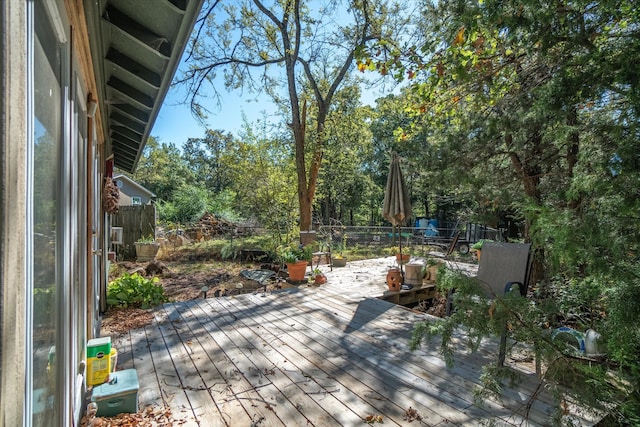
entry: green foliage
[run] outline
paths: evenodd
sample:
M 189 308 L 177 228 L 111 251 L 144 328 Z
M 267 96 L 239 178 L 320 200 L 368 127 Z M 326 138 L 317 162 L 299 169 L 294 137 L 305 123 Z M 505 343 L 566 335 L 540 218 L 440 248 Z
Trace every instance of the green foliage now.
M 325 126 L 325 143 L 322 161 L 322 168 L 319 178 L 314 211 L 323 217 L 322 222 L 329 225 L 331 219 L 337 219 L 346 222 L 357 216 L 368 219 L 370 203 L 381 203 L 383 189 L 373 181 L 367 166 L 372 160 L 374 146 L 369 121 L 372 113 L 370 107 L 361 107 L 357 101 L 361 96 L 359 87 L 353 82 L 346 82 L 334 97 L 334 107 L 329 114 Z M 310 113 L 314 113 L 313 108 Z
M 111 306 L 127 306 L 132 305 L 144 308 L 149 308 L 168 301 L 164 294 L 164 290 L 162 286 L 158 284 L 159 280 L 156 276 L 150 280 L 136 273 L 130 274 L 125 272 L 121 277 L 109 283 L 107 290 L 107 304 Z
M 291 159 L 291 151 L 288 146 L 289 142 L 278 136 L 267 137 L 267 129 L 256 129 L 247 122 L 239 141 L 227 150 L 221 158 L 230 180 L 229 190 L 233 196 L 233 201 L 228 199 L 227 203 L 232 206 L 238 216 L 254 220 L 274 231 L 278 235 L 291 233 L 295 224 L 297 204 L 295 173 L 295 167 Z
M 172 207 L 164 206 L 162 207 L 163 216 L 163 220 L 168 221 L 186 223 L 194 222 L 202 216 L 206 211 L 208 200 L 208 194 L 206 190 L 192 185 L 187 185 L 175 191 L 171 202 L 166 203 Z
M 488 320 L 486 315 L 488 305 L 488 301 L 486 296 L 477 285 L 476 280 L 462 271 L 447 268 L 443 265 L 439 270 L 437 276 L 437 289 L 441 294 L 446 295 L 452 290 L 456 290 L 453 294 L 453 304 L 458 309 L 450 316 L 440 321 L 419 323 L 415 326 L 410 346 L 413 350 L 421 345 L 423 339 L 431 340 L 436 336 L 440 338 L 441 351 L 446 362 L 449 366 L 453 363 L 453 356 L 457 346 L 452 340 L 455 331 L 458 326 L 462 325 L 466 334 L 465 340 L 472 350 L 477 350 L 482 337 L 493 334 L 499 329 L 494 322 Z
M 313 249 L 311 245 L 304 246 L 300 245 L 291 245 L 279 247 L 277 251 L 278 255 L 278 259 L 283 263 L 294 263 L 298 261 L 311 261 L 312 257 Z
M 271 3 L 242 1 L 239 7 L 210 8 L 208 12 L 216 16 L 201 17 L 205 25 L 201 37 L 194 38 L 190 55 L 193 66 L 186 70 L 178 82 L 186 85 L 191 95 L 192 112 L 203 118 L 203 107 L 199 103 L 206 86 L 202 82 L 211 82 L 210 73 L 224 73 L 227 89 L 259 89 L 267 93 L 286 113 L 290 137 L 286 139 L 287 145 L 293 148 L 297 178 L 295 187 L 300 215 L 299 221 L 301 229 L 309 229 L 312 221 L 312 209 L 324 151 L 327 144 L 325 133 L 328 116 L 332 108 L 337 90 L 345 81 L 352 64 L 354 52 L 362 47 L 366 40 L 377 38 L 380 34 L 396 30 L 406 22 L 400 6 L 390 2 L 338 2 L 329 7 L 320 7 L 317 12 L 303 2 L 286 3 L 276 2 Z M 272 67 L 281 67 L 282 73 L 274 76 Z M 285 87 L 288 98 L 281 96 Z M 329 20 L 335 24 L 327 27 Z
M 224 157 L 226 153 L 236 142 L 230 133 L 225 133 L 221 130 L 217 130 L 207 129 L 204 138 L 189 138 L 183 146 L 183 157 L 195 175 L 193 183 L 195 183 L 199 186 L 207 189 L 213 194 L 217 194 L 228 188 L 231 182 L 227 167 L 224 163 Z
M 147 243 L 147 244 L 156 242 L 155 241 L 155 237 L 154 236 L 150 234 L 151 235 L 143 236 L 136 241 L 136 243 Z
M 206 210 L 212 213 L 217 217 L 224 218 L 231 221 L 239 221 L 242 217 L 235 206 L 235 202 L 237 193 L 231 188 L 227 188 L 219 192 L 210 195 L 208 204 Z
M 167 201 L 171 200 L 176 189 L 180 188 L 193 181 L 193 173 L 188 164 L 182 156 L 179 149 L 172 143 L 163 143 L 150 136 L 146 142 L 144 151 L 135 173 L 132 177 L 135 181 L 139 183 L 154 193 L 159 201 Z
M 222 259 L 233 260 L 238 258 L 241 252 L 241 248 L 238 243 L 233 239 L 231 240 L 227 240 L 224 245 L 220 249 L 220 255 Z
M 412 81 L 405 96 L 408 121 L 395 133 L 399 144 L 422 133 L 443 164 L 431 163 L 461 189 L 470 183 L 476 195 L 473 215 L 490 218 L 495 205 L 525 219 L 525 236 L 538 249 L 533 270 L 536 299 L 503 297 L 492 305 L 465 286 L 465 279 L 456 278 L 455 314 L 436 326 L 420 326 L 416 340 L 430 332 L 441 333 L 443 349 L 447 353 L 457 324 L 472 338 L 495 334 L 506 320 L 517 340 L 538 343 L 545 365 L 559 365 L 557 383 L 573 378 L 578 402 L 613 411 L 618 422 L 635 424 L 640 401 L 629 385 L 640 383 L 638 307 L 638 251 L 640 244 L 637 222 L 639 176 L 637 164 L 638 84 L 632 63 L 640 60 L 640 35 L 631 1 L 576 2 L 568 9 L 542 7 L 538 1 L 481 1 L 425 3 L 420 23 L 426 36 L 420 43 L 402 47 L 401 39 L 378 43 L 360 58 L 360 65 Z M 597 330 L 606 338 L 608 368 L 589 367 L 569 357 L 542 332 L 564 324 Z M 621 381 L 611 381 L 610 375 L 620 376 Z M 495 384 L 487 383 L 487 390 L 495 389 Z
M 507 328 L 510 336 L 515 342 L 534 343 L 539 356 L 547 367 L 544 376 L 547 388 L 560 396 L 570 393 L 585 405 L 608 412 L 613 408 L 617 420 L 630 420 L 637 416 L 638 397 L 631 386 L 637 379 L 638 327 L 628 328 L 638 314 L 638 286 L 625 287 L 624 302 L 617 295 L 616 304 L 606 304 L 612 291 L 617 294 L 621 288 L 601 281 L 587 279 L 553 283 L 536 291 L 536 299 L 532 301 L 515 292 L 489 300 L 475 280 L 464 272 L 441 267 L 438 276 L 437 290 L 444 294 L 454 289 L 452 296 L 454 312 L 447 318 L 422 322 L 415 325 L 410 346 L 415 350 L 425 340 L 439 339 L 440 350 L 447 364 L 453 364 L 455 354 L 462 343 L 472 351 L 477 350 L 483 337 L 493 336 L 495 340 Z M 551 330 L 568 324 L 579 330 L 590 328 L 602 333 L 603 338 L 599 343 L 606 351 L 608 360 L 615 360 L 615 369 L 605 361 L 601 363 L 583 363 L 576 356 L 575 349 L 551 338 Z M 476 398 L 481 399 L 498 394 L 506 382 L 513 383 L 516 379 L 510 369 L 492 363 L 483 367 L 482 388 L 476 391 Z M 507 346 L 507 359 L 512 348 Z M 607 317 L 602 316 L 606 309 Z
M 480 240 L 473 244 L 470 249 L 477 250 L 481 250 L 483 246 L 484 242 L 489 241 L 491 240 L 481 239 Z

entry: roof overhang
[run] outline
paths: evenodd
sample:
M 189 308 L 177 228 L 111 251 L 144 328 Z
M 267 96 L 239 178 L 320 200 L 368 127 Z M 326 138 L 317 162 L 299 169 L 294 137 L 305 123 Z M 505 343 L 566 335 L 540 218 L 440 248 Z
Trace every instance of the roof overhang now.
M 98 102 L 102 113 L 104 136 L 113 153 L 115 166 L 125 171 L 134 172 L 144 147 L 178 66 L 202 6 L 203 0 L 84 0 L 98 95 Z

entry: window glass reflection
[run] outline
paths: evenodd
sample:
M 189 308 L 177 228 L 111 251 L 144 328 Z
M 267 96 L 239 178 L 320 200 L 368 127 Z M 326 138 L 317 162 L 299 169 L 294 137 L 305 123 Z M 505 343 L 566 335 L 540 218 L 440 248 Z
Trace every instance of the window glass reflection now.
M 60 73 L 60 49 L 55 43 L 55 38 L 42 8 L 37 6 L 35 20 L 36 36 L 34 42 L 33 72 L 34 78 L 34 108 L 35 116 L 33 156 L 33 256 L 33 342 L 32 348 L 33 426 L 55 425 L 56 421 L 55 387 L 56 357 L 55 351 L 56 335 L 56 292 L 59 285 L 56 281 L 56 245 L 58 221 L 57 217 L 58 205 L 57 185 L 59 154 L 61 147 L 61 93 L 59 77 Z

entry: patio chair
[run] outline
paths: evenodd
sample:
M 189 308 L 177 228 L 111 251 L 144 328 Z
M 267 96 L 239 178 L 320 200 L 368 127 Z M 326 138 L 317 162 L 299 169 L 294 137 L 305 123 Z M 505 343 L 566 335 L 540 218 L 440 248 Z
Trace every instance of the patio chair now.
M 531 244 L 492 242 L 484 242 L 476 278 L 479 284 L 484 290 L 487 296 L 492 299 L 512 291 L 517 288 L 521 296 L 526 296 L 528 283 L 532 260 Z M 505 324 L 500 340 L 499 353 L 499 365 L 503 366 L 506 354 L 506 347 L 507 329 Z M 449 315 L 453 309 L 452 302 L 453 293 L 450 292 L 447 299 L 446 314 Z
M 330 235 L 324 235 L 319 233 L 317 244 L 318 244 L 318 250 L 312 253 L 312 260 L 316 260 L 316 269 L 319 268 L 320 263 L 324 257 L 326 263 L 329 265 L 331 272 L 333 269 L 332 259 L 331 252 L 331 240 Z

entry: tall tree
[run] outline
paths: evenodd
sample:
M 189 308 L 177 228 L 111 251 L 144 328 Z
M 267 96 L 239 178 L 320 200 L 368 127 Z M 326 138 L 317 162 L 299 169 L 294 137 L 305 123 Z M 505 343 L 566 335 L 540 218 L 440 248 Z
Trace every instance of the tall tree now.
M 208 129 L 205 134 L 205 138 L 189 138 L 183 146 L 183 156 L 193 171 L 197 182 L 205 187 L 209 191 L 215 194 L 220 192 L 228 186 L 229 180 L 226 169 L 222 163 L 222 158 L 225 152 L 230 149 L 234 142 L 234 137 L 229 133 L 225 133 L 221 130 L 214 130 Z
M 355 52 L 371 40 L 385 36 L 389 18 L 401 15 L 397 6 L 389 6 L 387 1 L 371 0 L 308 2 L 301 0 L 288 0 L 268 2 L 257 0 L 225 3 L 221 0 L 210 0 L 205 6 L 187 58 L 190 67 L 178 81 L 187 85 L 191 98 L 192 112 L 202 115 L 204 111 L 198 97 L 203 95 L 204 85 L 213 82 L 218 73 L 222 73 L 227 87 L 236 89 L 241 87 L 262 90 L 278 101 L 286 98 L 290 116 L 288 123 L 293 135 L 301 229 L 311 228 L 312 210 L 325 143 L 325 122 L 335 94 L 352 67 Z M 307 117 L 307 107 L 311 102 L 317 110 L 314 127 Z M 284 67 L 284 75 L 273 72 L 273 66 Z M 309 98 L 301 97 L 302 89 L 310 91 Z M 309 141 L 308 124 L 314 129 L 313 136 Z M 285 96 L 279 90 L 284 88 Z
M 326 145 L 323 160 L 323 167 L 319 182 L 316 203 L 319 208 L 317 217 L 321 217 L 324 224 L 330 224 L 332 220 L 338 220 L 345 224 L 352 225 L 362 206 L 373 197 L 374 185 L 364 166 L 371 156 L 372 140 L 368 124 L 371 109 L 360 105 L 360 88 L 354 81 L 344 85 L 338 92 L 326 121 Z M 316 112 L 312 107 L 308 113 L 312 118 Z
M 295 186 L 295 174 L 294 167 L 290 154 L 290 146 L 285 139 L 288 135 L 280 137 L 269 135 L 264 125 L 260 127 L 246 123 L 238 141 L 226 150 L 222 158 L 222 163 L 225 167 L 230 180 L 230 190 L 234 193 L 235 210 L 245 218 L 255 220 L 273 230 L 278 230 L 285 234 L 291 231 L 289 226 L 295 222 L 293 216 L 295 212 L 295 196 L 289 189 Z
M 172 199 L 175 190 L 185 186 L 193 181 L 193 173 L 183 158 L 179 149 L 172 143 L 165 143 L 160 141 L 154 137 L 149 137 L 137 168 L 133 178 L 142 185 L 156 194 L 157 199 L 167 201 Z

